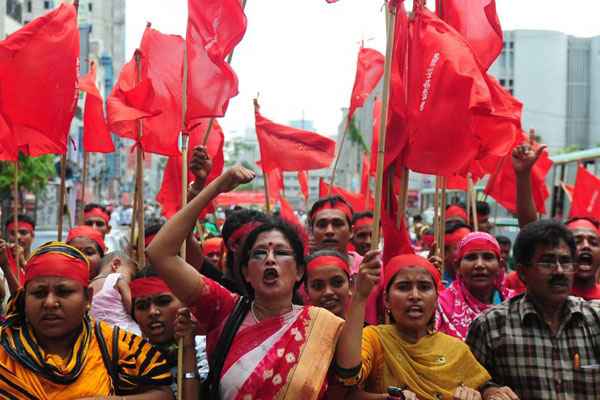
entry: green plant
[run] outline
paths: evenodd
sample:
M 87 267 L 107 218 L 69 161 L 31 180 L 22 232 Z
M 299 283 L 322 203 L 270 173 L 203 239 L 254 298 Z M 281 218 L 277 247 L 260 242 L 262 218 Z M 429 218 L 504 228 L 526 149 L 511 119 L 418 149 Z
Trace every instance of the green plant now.
M 30 157 L 19 155 L 19 169 L 18 182 L 20 190 L 26 190 L 35 194 L 38 194 L 47 186 L 48 180 L 56 174 L 53 155 L 46 155 L 38 157 Z M 4 161 L 0 163 L 0 192 L 4 197 L 11 192 L 14 183 L 15 163 Z

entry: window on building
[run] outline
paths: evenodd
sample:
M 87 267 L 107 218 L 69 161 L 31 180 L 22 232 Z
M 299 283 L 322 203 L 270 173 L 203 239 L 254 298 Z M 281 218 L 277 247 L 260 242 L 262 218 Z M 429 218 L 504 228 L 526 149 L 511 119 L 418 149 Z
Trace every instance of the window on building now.
M 509 86 L 512 88 L 514 85 L 514 81 L 515 80 L 511 79 L 509 81 Z
M 44 1 L 44 9 L 50 9 L 50 1 Z
M 28 13 L 31 13 L 32 11 L 32 0 L 31 2 L 30 0 L 26 2 L 26 8 Z
M 23 23 L 25 25 L 29 23 L 31 21 L 27 20 L 24 20 Z
M 500 83 L 504 88 L 506 85 L 506 80 L 504 79 L 500 79 L 500 81 L 499 79 Z
M 93 3 L 91 2 L 89 3 L 88 4 L 88 11 L 91 12 L 93 11 Z

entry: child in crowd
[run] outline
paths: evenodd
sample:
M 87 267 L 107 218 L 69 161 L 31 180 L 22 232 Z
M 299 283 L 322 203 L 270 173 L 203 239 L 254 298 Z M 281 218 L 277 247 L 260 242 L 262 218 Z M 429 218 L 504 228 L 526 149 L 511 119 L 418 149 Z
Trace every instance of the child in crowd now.
M 129 285 L 137 269 L 135 262 L 123 252 L 112 252 L 103 257 L 101 262 L 99 274 L 90 282 L 90 286 L 93 290 L 94 294 L 92 300 L 91 314 L 95 319 L 104 321 L 111 324 L 116 325 L 137 335 L 141 335 L 140 328 L 131 316 L 132 303 Z

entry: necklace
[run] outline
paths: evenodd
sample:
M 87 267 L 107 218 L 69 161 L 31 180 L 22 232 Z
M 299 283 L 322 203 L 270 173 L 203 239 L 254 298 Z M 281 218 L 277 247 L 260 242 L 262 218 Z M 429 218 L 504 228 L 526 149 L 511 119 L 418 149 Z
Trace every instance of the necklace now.
M 250 313 L 255 320 L 256 322 L 260 322 L 260 321 L 256 314 L 255 309 L 255 302 L 253 301 L 251 305 Z M 280 316 L 285 314 L 293 310 L 293 305 L 291 305 L 289 309 L 284 312 L 279 314 Z

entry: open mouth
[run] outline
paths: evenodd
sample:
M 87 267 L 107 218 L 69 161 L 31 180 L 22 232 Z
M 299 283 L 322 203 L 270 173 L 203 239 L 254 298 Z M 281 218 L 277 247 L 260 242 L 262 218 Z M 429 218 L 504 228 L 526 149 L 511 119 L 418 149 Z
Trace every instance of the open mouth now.
M 581 252 L 577 258 L 578 268 L 579 271 L 590 271 L 592 270 L 593 258 L 591 253 L 587 252 Z
M 411 306 L 407 309 L 406 314 L 411 318 L 420 318 L 424 315 L 424 311 L 422 306 L 416 305 L 412 305 L 414 306 Z
M 149 327 L 152 333 L 155 334 L 163 332 L 165 329 L 165 324 L 162 322 L 157 322 L 159 321 L 150 323 Z
M 278 271 L 274 268 L 267 268 L 263 273 L 263 282 L 268 285 L 270 285 L 274 284 L 278 281 L 279 275 Z
M 49 323 L 61 321 L 63 319 L 58 316 L 54 314 L 46 314 L 48 315 L 44 315 L 41 320 L 45 322 L 51 322 Z

